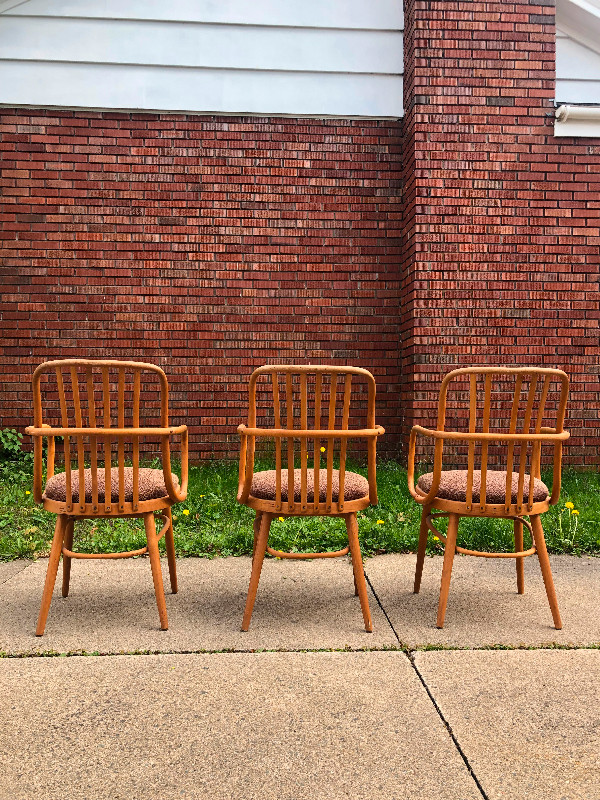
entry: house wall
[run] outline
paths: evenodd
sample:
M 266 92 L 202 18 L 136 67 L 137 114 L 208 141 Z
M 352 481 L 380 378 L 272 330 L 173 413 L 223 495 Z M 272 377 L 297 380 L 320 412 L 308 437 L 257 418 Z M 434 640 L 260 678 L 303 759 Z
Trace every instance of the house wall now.
M 398 443 L 399 188 L 400 126 L 398 122 L 271 119 L 52 111 L 14 109 L 0 113 L 2 252 L 0 322 L 2 328 L 0 425 L 22 428 L 31 421 L 31 375 L 38 362 L 59 357 L 111 357 L 149 361 L 161 365 L 170 379 L 172 420 L 190 425 L 192 458 L 234 456 L 238 448 L 237 425 L 246 418 L 248 377 L 254 368 L 265 363 L 349 363 L 370 368 L 377 375 L 379 422 L 388 429 L 381 452 L 395 453 Z
M 408 398 L 405 435 L 413 422 L 432 426 L 441 376 L 455 367 L 483 364 L 552 366 L 564 369 L 572 380 L 567 425 L 573 435 L 564 452 L 568 461 L 589 467 L 600 462 L 600 340 L 599 335 L 600 139 L 554 137 L 552 123 L 554 91 L 555 27 L 554 6 L 547 4 L 490 2 L 424 2 L 412 0 L 405 7 L 407 64 L 404 169 L 414 182 L 405 184 L 406 218 L 404 243 L 408 247 L 403 274 L 402 377 L 404 398 Z
M 245 413 L 245 383 L 253 367 L 266 361 L 355 363 L 372 369 L 379 385 L 378 421 L 388 429 L 380 451 L 394 454 L 413 423 L 432 425 L 441 376 L 455 367 L 479 364 L 559 366 L 571 376 L 567 462 L 590 467 L 600 462 L 599 334 L 600 139 L 553 136 L 555 38 L 554 9 L 550 4 L 408 0 L 405 11 L 405 117 L 402 122 L 199 117 L 189 115 L 5 110 L 1 123 L 4 258 L 3 283 L 2 425 L 24 426 L 30 419 L 29 381 L 34 364 L 57 355 L 128 355 L 162 364 L 172 378 L 174 419 L 191 423 L 193 455 L 233 455 L 237 449 L 236 425 Z
M 395 118 L 402 116 L 402 4 L 396 0 L 378 0 L 374 4 L 358 0 L 252 0 L 230 0 L 216 3 L 211 0 L 135 0 L 124 3 L 117 0 L 30 0 L 26 3 L 0 2 L 0 104 L 72 108 L 147 110 L 242 114 Z

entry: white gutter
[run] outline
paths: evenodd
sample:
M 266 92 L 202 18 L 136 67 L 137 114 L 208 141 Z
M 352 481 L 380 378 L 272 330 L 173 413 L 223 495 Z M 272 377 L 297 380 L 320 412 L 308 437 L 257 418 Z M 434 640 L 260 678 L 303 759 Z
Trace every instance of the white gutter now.
M 590 106 L 562 105 L 555 111 L 555 127 L 554 132 L 555 136 L 564 136 L 575 137 L 579 136 L 590 137 L 600 137 L 600 106 Z

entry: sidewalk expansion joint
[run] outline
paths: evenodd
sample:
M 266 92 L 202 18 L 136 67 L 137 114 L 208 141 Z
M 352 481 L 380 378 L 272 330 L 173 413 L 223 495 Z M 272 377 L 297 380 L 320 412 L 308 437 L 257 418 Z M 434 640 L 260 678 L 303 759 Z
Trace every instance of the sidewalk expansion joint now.
M 414 651 L 408 654 L 410 662 L 433 705 L 440 719 L 447 731 L 463 761 L 469 773 L 476 785 L 483 799 L 484 800 L 491 800 L 483 788 L 469 761 L 451 727 L 445 718 L 441 710 L 427 684 L 414 661 Z
M 43 651 L 22 651 L 16 652 L 0 651 L 0 662 L 4 659 L 98 657 L 181 655 L 209 655 L 289 653 L 371 653 L 394 652 L 403 654 L 412 660 L 417 653 L 422 652 L 465 651 L 469 652 L 490 651 L 500 651 L 588 650 L 600 650 L 600 645 L 516 646 L 492 646 L 470 647 L 434 646 L 428 645 L 411 647 L 399 642 L 398 645 L 388 644 L 371 647 L 354 647 L 356 646 L 309 648 L 289 647 L 271 648 L 267 647 L 242 649 L 243 648 L 197 649 L 140 649 L 117 651 L 89 651 L 82 649 L 66 651 L 49 650 Z
M 383 646 L 370 647 L 308 648 L 264 648 L 242 649 L 237 648 L 184 650 L 137 650 L 114 652 L 76 650 L 64 652 L 50 650 L 33 652 L 28 651 L 13 653 L 0 650 L 0 659 L 55 658 L 90 657 L 108 658 L 112 657 L 129 656 L 187 655 L 237 655 L 283 653 L 367 653 L 394 652 L 409 655 L 408 651 L 402 647 L 394 645 L 381 645 Z

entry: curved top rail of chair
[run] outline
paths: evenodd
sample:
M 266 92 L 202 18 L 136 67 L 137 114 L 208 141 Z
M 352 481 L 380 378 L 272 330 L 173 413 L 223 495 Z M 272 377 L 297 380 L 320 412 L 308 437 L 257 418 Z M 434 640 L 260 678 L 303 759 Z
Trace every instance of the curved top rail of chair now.
M 275 364 L 271 365 L 264 365 L 254 370 L 253 375 L 268 374 L 274 371 L 286 373 L 301 374 L 304 372 L 313 373 L 326 373 L 349 374 L 361 374 L 374 379 L 372 373 L 364 368 L 335 365 L 288 365 Z
M 483 365 L 460 368 L 453 370 L 445 375 L 442 384 L 461 374 L 507 374 L 511 375 L 526 374 L 553 374 L 568 381 L 568 376 L 564 371 L 554 368 L 536 367 L 532 366 L 526 367 L 520 367 L 488 366 Z
M 64 366 L 112 366 L 131 369 L 136 369 L 155 372 L 167 379 L 164 371 L 157 365 L 141 362 L 113 359 L 60 359 L 58 360 L 46 361 L 39 365 L 34 372 L 34 378 L 41 373 Z

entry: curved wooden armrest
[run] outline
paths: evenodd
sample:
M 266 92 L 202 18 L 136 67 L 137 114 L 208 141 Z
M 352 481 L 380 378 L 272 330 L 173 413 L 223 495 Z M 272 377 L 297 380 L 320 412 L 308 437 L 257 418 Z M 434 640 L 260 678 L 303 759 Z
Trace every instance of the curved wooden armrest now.
M 184 425 L 176 427 L 118 428 L 94 428 L 90 427 L 80 428 L 53 428 L 44 424 L 41 428 L 30 426 L 25 429 L 26 434 L 36 437 L 77 436 L 92 436 L 100 438 L 121 438 L 135 436 L 156 436 L 167 438 L 174 434 L 181 434 L 187 431 L 187 426 Z
M 408 470 L 407 475 L 409 492 L 416 502 L 423 505 L 427 505 L 435 498 L 441 478 L 441 468 L 442 458 L 443 438 L 434 436 L 440 432 L 431 430 L 418 426 L 413 426 L 409 439 Z M 414 465 L 417 434 L 421 434 L 435 439 L 434 469 L 432 485 L 430 491 L 425 495 L 417 493 L 414 480 Z
M 34 471 L 33 492 L 35 503 L 42 503 L 42 490 L 43 466 L 42 461 L 43 457 L 42 444 L 42 439 L 38 436 L 34 441 Z M 48 449 L 47 458 L 46 481 L 54 475 L 55 455 L 55 438 L 53 434 L 46 432 L 48 439 Z M 42 424 L 42 428 L 49 432 L 52 428 L 46 424 Z M 26 428 L 26 433 L 30 430 Z
M 487 432 L 489 433 L 477 432 L 472 433 L 456 431 L 433 430 L 424 428 L 420 426 L 414 426 L 411 433 L 414 432 L 431 437 L 437 440 L 456 440 L 474 442 L 512 442 L 516 443 L 521 442 L 550 442 L 565 441 L 570 435 L 568 431 L 557 432 L 531 433 L 513 433 Z
M 247 454 L 248 456 L 247 429 L 243 424 L 238 427 L 238 432 L 241 436 L 240 457 L 239 463 L 238 482 L 237 501 L 241 503 L 245 503 L 249 497 L 252 479 L 253 469 L 253 459 L 249 469 L 247 469 Z
M 279 429 L 249 428 L 242 424 L 237 429 L 238 433 L 243 436 L 249 436 L 263 438 L 294 438 L 335 439 L 368 438 L 385 434 L 384 428 L 378 425 L 371 429 L 351 429 L 345 430 L 337 429 L 313 430 L 291 429 Z
M 185 500 L 187 496 L 188 478 L 188 430 L 186 424 L 175 428 L 169 429 L 169 434 L 161 442 L 163 472 L 166 489 L 169 497 L 173 503 Z M 170 446 L 169 437 L 170 433 L 181 434 L 181 482 L 179 490 L 176 488 L 172 478 L 170 452 Z

